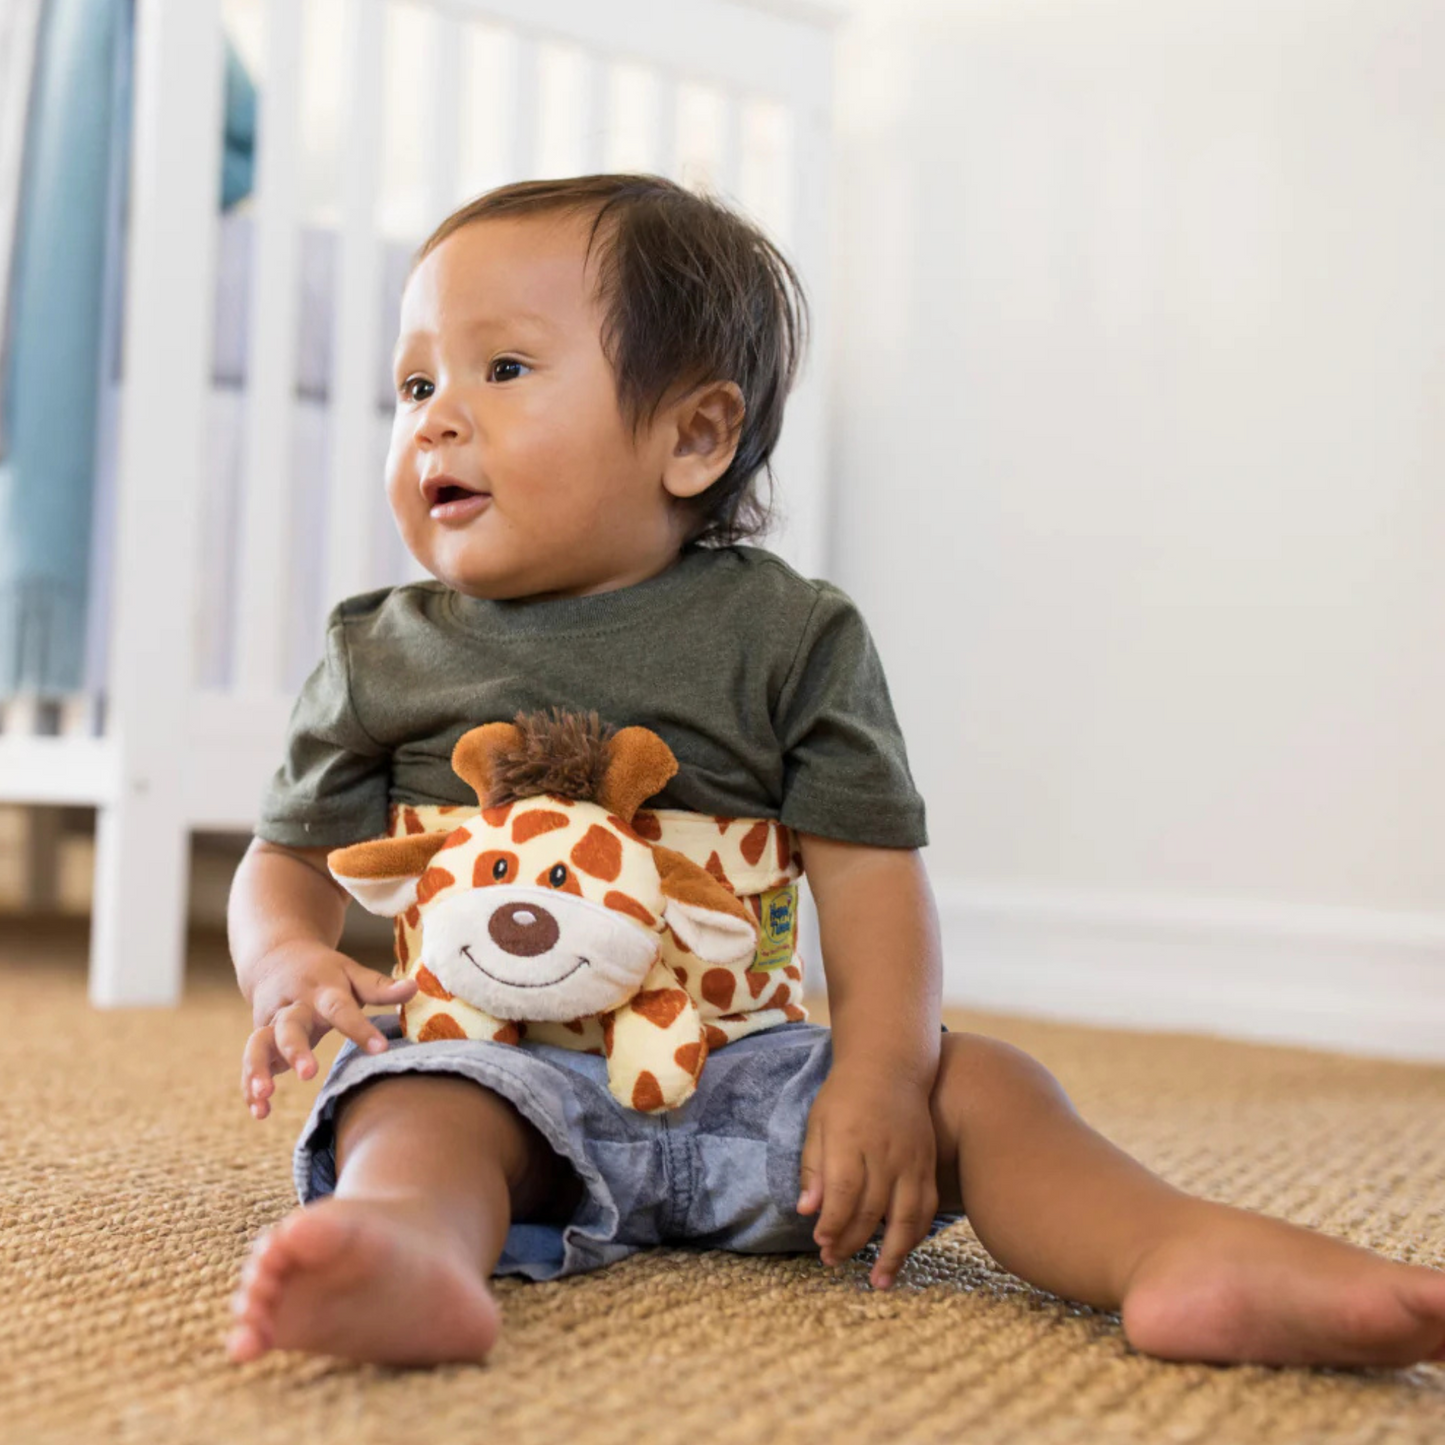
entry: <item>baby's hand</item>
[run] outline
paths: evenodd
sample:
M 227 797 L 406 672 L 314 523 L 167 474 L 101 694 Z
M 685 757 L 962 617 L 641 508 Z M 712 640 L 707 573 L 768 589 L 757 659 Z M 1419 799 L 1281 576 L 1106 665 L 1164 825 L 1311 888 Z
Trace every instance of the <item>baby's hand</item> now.
M 835 1067 L 817 1095 L 809 1116 L 800 1171 L 799 1214 L 822 1212 L 813 1235 L 826 1265 L 840 1264 L 867 1243 L 884 1217 L 888 1224 L 869 1281 L 877 1289 L 891 1286 L 910 1250 L 925 1238 L 937 1211 L 936 1144 L 928 1092 L 905 1080 Z
M 361 1004 L 394 1005 L 406 1002 L 416 993 L 416 980 L 392 980 L 321 944 L 288 944 L 268 959 L 252 995 L 254 1029 L 243 1051 L 242 1096 L 257 1120 L 269 1115 L 274 1076 L 294 1067 L 300 1079 L 311 1079 L 318 1069 L 312 1047 L 333 1027 L 372 1053 L 385 1051 L 388 1040 L 362 1013 Z

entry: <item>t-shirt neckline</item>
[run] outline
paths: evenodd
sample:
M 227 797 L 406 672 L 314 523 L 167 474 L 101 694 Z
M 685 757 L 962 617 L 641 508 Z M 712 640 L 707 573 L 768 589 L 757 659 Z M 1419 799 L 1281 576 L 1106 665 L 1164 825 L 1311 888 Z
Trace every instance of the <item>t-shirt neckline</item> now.
M 529 635 L 584 631 L 620 624 L 654 608 L 658 602 L 690 585 L 712 549 L 689 545 L 670 568 L 641 582 L 607 592 L 578 597 L 552 598 L 540 600 L 520 599 L 499 601 L 472 597 L 454 590 L 450 591 L 452 615 L 465 627 L 493 634 Z

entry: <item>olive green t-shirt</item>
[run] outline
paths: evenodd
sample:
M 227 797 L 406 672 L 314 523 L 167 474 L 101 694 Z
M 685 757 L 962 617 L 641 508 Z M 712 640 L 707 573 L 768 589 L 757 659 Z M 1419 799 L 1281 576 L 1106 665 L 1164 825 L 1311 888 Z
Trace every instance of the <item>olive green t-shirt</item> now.
M 916 847 L 926 843 L 924 806 L 912 782 L 882 667 L 865 624 L 846 594 L 826 582 L 807 580 L 765 549 L 688 547 L 673 567 L 644 583 L 591 597 L 496 602 L 471 598 L 432 580 L 366 594 L 341 603 L 329 618 L 325 656 L 306 683 L 292 713 L 284 760 L 267 791 L 257 832 L 264 839 L 287 846 L 340 846 L 386 833 L 390 803 L 475 804 L 475 797 L 449 766 L 453 745 L 471 727 L 553 707 L 598 714 L 614 726 L 644 725 L 660 735 L 677 757 L 680 772 L 648 806 L 777 819 L 804 832 L 870 845 Z

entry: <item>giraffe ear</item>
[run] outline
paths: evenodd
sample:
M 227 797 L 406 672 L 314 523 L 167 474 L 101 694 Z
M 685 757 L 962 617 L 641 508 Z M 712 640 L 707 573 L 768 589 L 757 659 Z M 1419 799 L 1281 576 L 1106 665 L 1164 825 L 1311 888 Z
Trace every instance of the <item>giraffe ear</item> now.
M 664 919 L 680 940 L 706 963 L 738 963 L 751 957 L 757 947 L 757 927 L 746 905 L 714 877 L 681 854 L 655 845 L 653 851 L 659 871 L 665 903 Z
M 635 812 L 642 803 L 662 789 L 678 770 L 676 758 L 665 742 L 656 734 L 645 728 L 633 726 L 622 729 L 611 738 L 608 766 L 597 795 L 597 802 L 625 822 L 630 823 Z
M 493 758 L 498 752 L 518 747 L 521 741 L 521 730 L 511 723 L 498 722 L 476 727 L 461 736 L 454 748 L 451 761 L 454 771 L 476 792 L 480 806 L 487 807 L 492 786 Z
M 334 850 L 327 856 L 328 865 L 335 879 L 369 911 L 384 916 L 395 916 L 404 912 L 416 902 L 418 881 L 435 855 L 446 844 L 449 834 L 438 832 L 374 840 Z

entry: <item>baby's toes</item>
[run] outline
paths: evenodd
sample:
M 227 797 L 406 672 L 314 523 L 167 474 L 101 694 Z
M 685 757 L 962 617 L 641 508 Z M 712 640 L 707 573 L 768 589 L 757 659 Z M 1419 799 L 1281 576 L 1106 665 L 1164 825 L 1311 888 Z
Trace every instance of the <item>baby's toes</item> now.
M 248 1363 L 263 1356 L 271 1347 L 270 1330 L 264 1330 L 251 1323 L 239 1323 L 228 1332 L 225 1343 L 226 1354 L 230 1361 L 239 1364 Z

